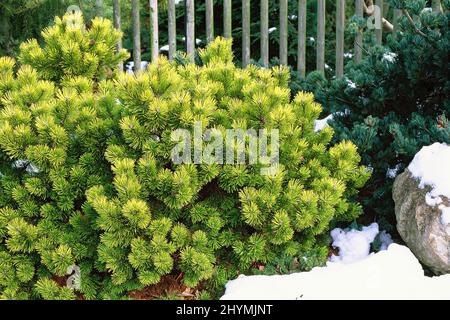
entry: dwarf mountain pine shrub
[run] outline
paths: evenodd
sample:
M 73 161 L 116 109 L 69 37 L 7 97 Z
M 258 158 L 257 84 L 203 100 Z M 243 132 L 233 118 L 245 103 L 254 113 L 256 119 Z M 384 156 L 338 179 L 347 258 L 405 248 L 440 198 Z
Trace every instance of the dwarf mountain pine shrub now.
M 95 19 L 92 29 L 85 30 L 82 23 L 74 24 L 68 15 L 44 32 L 45 44 L 42 48 L 32 41 L 22 45 L 18 67 L 11 58 L 0 58 L 0 291 L 2 298 L 75 299 L 81 295 L 87 299 L 127 297 L 130 291 L 158 283 L 163 275 L 178 274 L 186 286 L 207 288 L 213 292 L 238 273 L 248 272 L 257 264 L 266 264 L 281 256 L 293 256 L 326 246 L 326 232 L 335 222 L 353 220 L 362 211 L 353 198 L 369 177 L 367 169 L 359 165 L 360 158 L 354 145 L 346 140 L 329 148 L 333 133 L 331 127 L 315 133 L 312 126 L 322 110 L 310 94 L 300 93 L 292 100 L 288 88 L 289 74 L 285 68 L 261 69 L 251 66 L 245 69 L 236 68 L 232 61 L 231 41 L 219 38 L 199 54 L 204 65 L 180 64 L 162 59 L 137 76 L 112 72 L 125 53 L 115 54 L 114 44 L 120 36 L 107 20 Z M 173 149 L 182 142 L 173 138 L 180 128 L 193 135 L 199 122 L 202 130 L 210 129 L 211 138 L 224 137 L 227 129 L 279 130 L 278 143 L 266 136 L 279 150 L 279 164 L 266 175 L 267 163 L 249 162 L 223 164 L 210 161 L 177 163 L 173 157 Z M 66 287 L 67 272 L 74 264 L 81 269 L 80 289 L 73 290 Z M 194 155 L 200 148 L 189 134 L 183 146 Z M 250 155 L 250 143 L 233 143 L 232 151 L 243 150 L 247 159 Z M 52 56 L 52 64 L 47 64 L 41 52 Z M 213 148 L 214 157 L 227 151 Z M 72 54 L 74 65 L 68 65 Z

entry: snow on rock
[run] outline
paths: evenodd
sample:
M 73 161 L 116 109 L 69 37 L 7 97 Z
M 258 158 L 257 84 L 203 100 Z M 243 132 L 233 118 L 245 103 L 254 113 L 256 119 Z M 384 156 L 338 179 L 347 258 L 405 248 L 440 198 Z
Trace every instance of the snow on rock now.
M 409 249 L 405 246 L 391 244 L 388 249 L 369 256 L 365 259 L 349 264 L 328 262 L 326 267 L 317 267 L 308 272 L 304 272 L 285 275 L 263 276 L 264 275 L 250 276 L 240 275 L 237 279 L 229 281 L 226 285 L 226 290 L 222 300 L 269 299 L 350 299 L 364 300 L 369 299 L 450 299 L 450 274 L 431 278 L 425 276 L 421 265 Z
M 441 219 L 441 223 L 444 225 L 450 224 L 450 207 L 447 207 L 442 205 L 438 207 L 440 208 L 442 212 Z
M 439 208 L 442 212 L 441 222 L 445 225 L 450 223 L 450 207 L 443 205 L 441 196 L 443 196 L 450 200 L 450 146 L 444 143 L 435 143 L 431 145 L 423 147 L 415 156 L 408 168 L 414 178 L 420 179 L 419 188 L 423 188 L 426 186 L 431 186 L 432 190 L 426 194 L 425 199 L 427 204 L 431 206 L 439 205 Z

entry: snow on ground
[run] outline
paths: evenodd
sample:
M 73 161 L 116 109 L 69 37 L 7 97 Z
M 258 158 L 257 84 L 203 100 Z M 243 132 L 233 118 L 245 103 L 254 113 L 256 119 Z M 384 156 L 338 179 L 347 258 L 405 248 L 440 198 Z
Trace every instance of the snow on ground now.
M 162 52 L 170 51 L 169 50 L 169 45 L 167 44 L 165 45 L 161 47 L 160 47 L 159 51 Z
M 402 165 L 398 164 L 392 168 L 388 168 L 388 169 L 386 173 L 386 177 L 393 179 L 397 176 L 399 171 Z
M 324 128 L 328 126 L 328 121 L 332 120 L 333 118 L 333 114 L 331 114 L 326 117 L 327 118 L 316 120 L 314 122 L 314 132 L 318 132 L 324 129 Z
M 366 258 L 369 254 L 370 250 L 370 246 L 379 232 L 379 228 L 377 223 L 373 223 L 370 225 L 361 229 L 363 230 L 350 229 L 352 230 L 346 229 L 336 228 L 331 231 L 331 236 L 333 240 L 332 246 L 339 248 L 339 256 L 332 255 L 330 261 L 335 262 L 351 263 Z
M 398 55 L 392 52 L 388 52 L 384 53 L 384 54 L 382 58 L 382 61 L 385 62 L 391 63 L 395 62 L 397 56 Z
M 128 61 L 125 66 L 127 74 L 128 73 L 133 74 L 134 65 L 134 61 Z M 148 61 L 141 61 L 141 70 L 145 70 L 146 69 L 148 65 Z
M 419 262 L 407 247 L 395 244 L 391 244 L 388 249 L 369 256 L 365 259 L 352 263 L 328 262 L 326 267 L 317 267 L 308 272 L 295 273 L 289 275 L 259 276 L 240 276 L 236 279 L 228 282 L 226 286 L 226 292 L 221 299 L 226 300 L 235 299 L 239 300 L 252 299 L 353 299 L 361 300 L 372 299 L 450 299 L 450 274 L 432 278 L 426 277 Z
M 25 168 L 26 172 L 33 174 L 37 174 L 40 173 L 40 169 L 32 163 L 28 162 L 28 161 L 23 159 L 19 159 L 12 163 L 12 167 L 15 168 L 21 169 Z
M 408 170 L 411 172 L 412 176 L 420 180 L 419 187 L 431 186 L 432 190 L 426 194 L 425 199 L 426 203 L 430 206 L 434 206 L 439 205 L 439 208 L 442 212 L 441 220 L 442 224 L 446 225 L 450 223 L 450 207 L 443 205 L 441 195 L 449 199 L 450 199 L 450 146 L 443 143 L 435 143 L 431 145 L 423 147 L 416 155 L 408 167 Z

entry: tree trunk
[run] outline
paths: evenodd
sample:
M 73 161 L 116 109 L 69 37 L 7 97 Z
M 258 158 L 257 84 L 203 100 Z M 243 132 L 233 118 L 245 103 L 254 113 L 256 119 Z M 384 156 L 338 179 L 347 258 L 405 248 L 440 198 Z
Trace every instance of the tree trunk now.
M 132 9 L 133 31 L 133 48 L 134 68 L 135 72 L 139 72 L 141 69 L 141 50 L 140 27 L 140 7 L 139 9 L 140 1 L 138 0 L 132 0 Z

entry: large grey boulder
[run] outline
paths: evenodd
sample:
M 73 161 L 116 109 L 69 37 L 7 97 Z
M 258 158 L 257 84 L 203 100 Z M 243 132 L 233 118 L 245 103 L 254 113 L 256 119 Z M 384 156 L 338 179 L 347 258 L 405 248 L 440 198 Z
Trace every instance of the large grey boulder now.
M 407 245 L 420 261 L 431 269 L 434 273 L 439 274 L 450 273 L 450 225 L 443 224 L 441 219 L 442 213 L 439 206 L 431 206 L 426 203 L 426 194 L 432 189 L 428 185 L 423 188 L 419 188 L 419 181 L 413 177 L 410 171 L 407 169 L 395 179 L 393 189 L 393 198 L 395 202 L 395 211 L 397 222 L 397 229 L 400 235 Z M 442 202 L 445 206 L 450 206 L 450 199 L 441 196 Z

